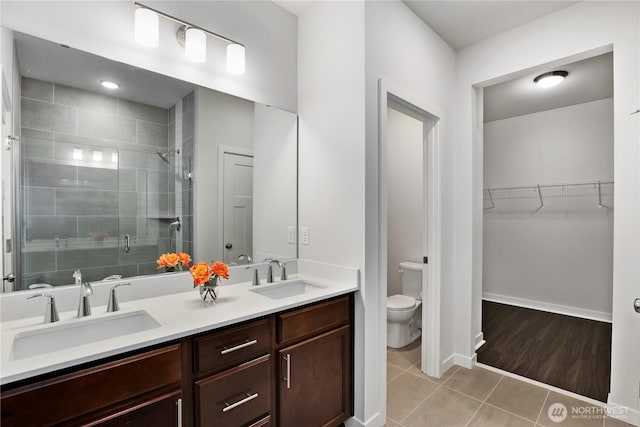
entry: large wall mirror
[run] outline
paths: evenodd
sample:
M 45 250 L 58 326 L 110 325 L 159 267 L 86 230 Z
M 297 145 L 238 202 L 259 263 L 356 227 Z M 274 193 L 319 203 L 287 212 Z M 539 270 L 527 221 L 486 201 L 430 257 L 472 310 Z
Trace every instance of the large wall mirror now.
M 20 139 L 2 152 L 4 193 L 2 222 L 4 274 L 15 273 L 15 283 L 4 282 L 3 291 L 24 290 L 42 283 L 55 286 L 73 283 L 72 272 L 80 268 L 84 280 L 95 281 L 114 276 L 128 277 L 158 273 L 156 259 L 164 252 L 186 251 L 197 261 L 222 260 L 230 264 L 270 258 L 288 259 L 297 257 L 297 118 L 295 114 L 150 72 L 14 31 L 17 62 L 12 80 L 14 102 L 6 117 L 13 115 L 11 133 L 3 123 L 3 136 L 15 135 Z M 112 81 L 118 88 L 107 88 Z

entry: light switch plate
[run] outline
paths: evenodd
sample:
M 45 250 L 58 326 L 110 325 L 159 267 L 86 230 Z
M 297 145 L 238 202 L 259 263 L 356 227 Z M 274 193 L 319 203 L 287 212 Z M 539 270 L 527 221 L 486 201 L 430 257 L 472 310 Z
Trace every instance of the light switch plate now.
M 289 244 L 295 244 L 295 227 L 293 226 L 288 226 L 287 230 L 288 234 L 287 236 L 287 240 Z
M 301 228 L 301 243 L 304 245 L 309 245 L 309 228 L 308 226 L 304 226 L 302 227 Z

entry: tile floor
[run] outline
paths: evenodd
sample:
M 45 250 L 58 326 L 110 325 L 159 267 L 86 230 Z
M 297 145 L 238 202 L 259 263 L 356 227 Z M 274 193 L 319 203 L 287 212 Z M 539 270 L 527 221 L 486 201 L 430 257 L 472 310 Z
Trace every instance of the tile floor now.
M 387 349 L 387 427 L 441 427 L 452 426 L 497 427 L 501 426 L 562 427 L 628 427 L 629 425 L 613 419 L 604 417 L 598 407 L 562 394 L 476 366 L 471 370 L 454 366 L 439 379 L 428 377 L 420 371 L 420 342 L 418 341 L 402 349 Z M 551 419 L 549 414 L 554 411 L 548 408 L 560 402 L 567 408 L 566 418 L 562 421 Z M 589 410 L 594 415 L 588 416 Z

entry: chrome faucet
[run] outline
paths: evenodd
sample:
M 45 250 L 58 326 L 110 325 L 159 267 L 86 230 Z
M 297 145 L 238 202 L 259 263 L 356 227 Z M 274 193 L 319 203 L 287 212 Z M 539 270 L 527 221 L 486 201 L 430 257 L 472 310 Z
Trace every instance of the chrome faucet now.
M 89 282 L 82 283 L 82 278 L 80 270 L 75 270 L 73 276 L 75 279 L 75 283 L 80 286 L 80 295 L 78 309 L 77 313 L 77 317 L 83 317 L 91 315 L 91 310 L 89 298 L 93 293 L 92 287 Z
M 132 284 L 128 282 L 124 283 L 121 283 L 117 284 L 111 288 L 110 293 L 107 309 L 107 312 L 112 312 L 119 311 L 119 306 L 116 294 L 116 288 L 120 287 L 121 286 L 129 286 Z
M 272 267 L 274 263 L 278 265 L 280 267 L 281 271 L 281 280 L 287 280 L 286 265 L 278 260 L 274 259 L 269 262 L 268 266 L 267 277 L 267 283 L 273 283 L 273 269 Z
M 237 260 L 239 263 L 243 260 L 246 259 L 247 262 L 245 263 L 250 264 L 251 264 L 254 262 L 251 256 L 252 255 L 242 254 L 238 256 Z
M 59 321 L 59 318 L 55 303 L 55 300 L 53 296 L 45 293 L 46 294 L 36 294 L 29 297 L 26 299 L 30 299 L 38 297 L 44 297 L 48 298 L 48 302 L 45 313 L 44 318 L 44 323 L 53 323 Z
M 256 268 L 255 266 L 253 273 L 252 286 L 256 286 L 260 285 L 258 270 L 257 266 Z M 252 268 L 249 266 L 244 269 L 246 270 Z

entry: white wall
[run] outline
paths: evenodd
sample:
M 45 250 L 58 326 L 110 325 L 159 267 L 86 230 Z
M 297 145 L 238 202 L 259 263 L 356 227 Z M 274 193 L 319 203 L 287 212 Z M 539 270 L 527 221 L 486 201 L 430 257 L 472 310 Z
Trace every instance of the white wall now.
M 288 243 L 288 227 L 296 229 L 297 211 L 297 118 L 294 114 L 260 104 L 255 104 L 254 123 L 254 157 L 253 242 L 254 260 L 258 261 L 268 257 L 277 259 L 296 258 L 296 241 Z
M 219 211 L 218 194 L 218 146 L 234 147 L 245 150 L 253 150 L 254 103 L 237 97 L 203 88 L 197 88 L 195 92 L 195 138 L 193 198 L 194 202 L 193 230 L 195 241 L 195 260 L 223 259 L 222 238 L 218 232 Z
M 177 24 L 160 18 L 160 47 L 153 49 L 144 48 L 134 41 L 134 3 L 130 1 L 3 1 L 0 4 L 2 26 L 69 46 L 98 55 L 251 100 L 295 112 L 297 103 L 297 20 L 295 16 L 272 2 L 262 1 L 149 1 L 144 4 L 246 44 L 246 73 L 240 77 L 226 73 L 225 56 L 226 44 L 213 38 L 207 40 L 207 63 L 197 64 L 185 60 L 184 51 L 177 42 L 175 35 Z
M 366 360 L 364 389 L 356 389 L 356 394 L 364 393 L 366 406 L 363 414 L 355 414 L 372 425 L 384 425 L 386 413 L 385 363 L 386 299 L 385 287 L 386 273 L 380 273 L 381 262 L 386 268 L 386 261 L 380 258 L 380 237 L 379 233 L 381 221 L 378 212 L 381 195 L 378 191 L 379 169 L 378 124 L 378 80 L 382 78 L 388 88 L 408 101 L 425 108 L 440 119 L 440 138 L 442 163 L 441 173 L 442 191 L 442 259 L 430 258 L 430 264 L 440 263 L 442 271 L 441 361 L 454 357 L 454 350 L 452 337 L 456 311 L 452 291 L 453 260 L 451 244 L 454 231 L 452 222 L 453 198 L 451 191 L 453 176 L 452 140 L 453 134 L 454 98 L 452 94 L 455 88 L 455 53 L 442 39 L 401 2 L 397 1 L 366 2 L 366 154 L 366 236 L 365 301 L 367 309 L 363 318 L 367 340 L 365 344 Z
M 538 210 L 538 195 L 530 191 L 513 193 L 493 192 L 495 208 L 484 211 L 483 248 L 483 297 L 498 302 L 524 304 L 529 307 L 556 310 L 563 313 L 605 320 L 611 320 L 613 269 L 613 209 L 598 208 L 597 188 L 593 187 L 579 189 L 568 187 L 564 190 L 544 190 L 544 209 Z M 613 179 L 613 98 L 601 100 L 484 123 L 484 187 L 523 186 L 539 184 L 576 183 Z M 603 205 L 614 207 L 608 186 L 604 186 Z
M 474 354 L 474 337 L 481 332 L 482 226 L 482 135 L 475 123 L 482 122 L 475 116 L 476 102 L 473 85 L 489 85 L 529 72 L 560 65 L 605 52 L 613 46 L 614 58 L 614 148 L 616 204 L 614 214 L 613 309 L 611 392 L 609 402 L 631 408 L 631 421 L 640 424 L 640 403 L 638 397 L 638 373 L 640 369 L 640 342 L 636 339 L 640 326 L 640 317 L 633 311 L 632 304 L 638 293 L 640 248 L 640 157 L 638 142 L 640 138 L 640 123 L 637 115 L 631 117 L 630 113 L 638 108 L 640 64 L 639 6 L 637 2 L 596 2 L 578 3 L 467 47 L 458 52 L 458 80 L 456 94 L 458 108 L 455 149 L 455 192 L 457 201 L 455 212 L 456 233 L 455 239 L 457 270 L 455 286 L 459 321 L 456 325 L 456 346 L 459 352 L 470 355 Z
M 399 272 L 399 263 L 406 261 L 422 262 L 424 217 L 423 154 L 423 123 L 392 108 L 387 108 L 387 134 L 388 196 L 387 200 L 388 212 L 387 245 L 387 295 L 401 294 L 401 276 Z
M 365 5 L 362 1 L 344 2 L 307 1 L 298 21 L 298 49 L 299 177 L 299 226 L 309 226 L 310 245 L 299 247 L 299 258 L 334 264 L 356 267 L 364 272 L 365 164 L 364 67 Z M 379 350 L 371 341 L 373 334 L 365 320 L 364 299 L 369 290 L 365 280 L 361 278 L 361 290 L 356 297 L 355 363 L 355 417 L 360 420 L 367 420 L 369 415 L 385 404 L 371 395 L 378 394 L 382 383 L 371 384 L 372 374 L 375 378 L 383 365 L 375 364 L 376 356 L 371 353 Z M 378 293 L 373 286 L 371 294 Z

